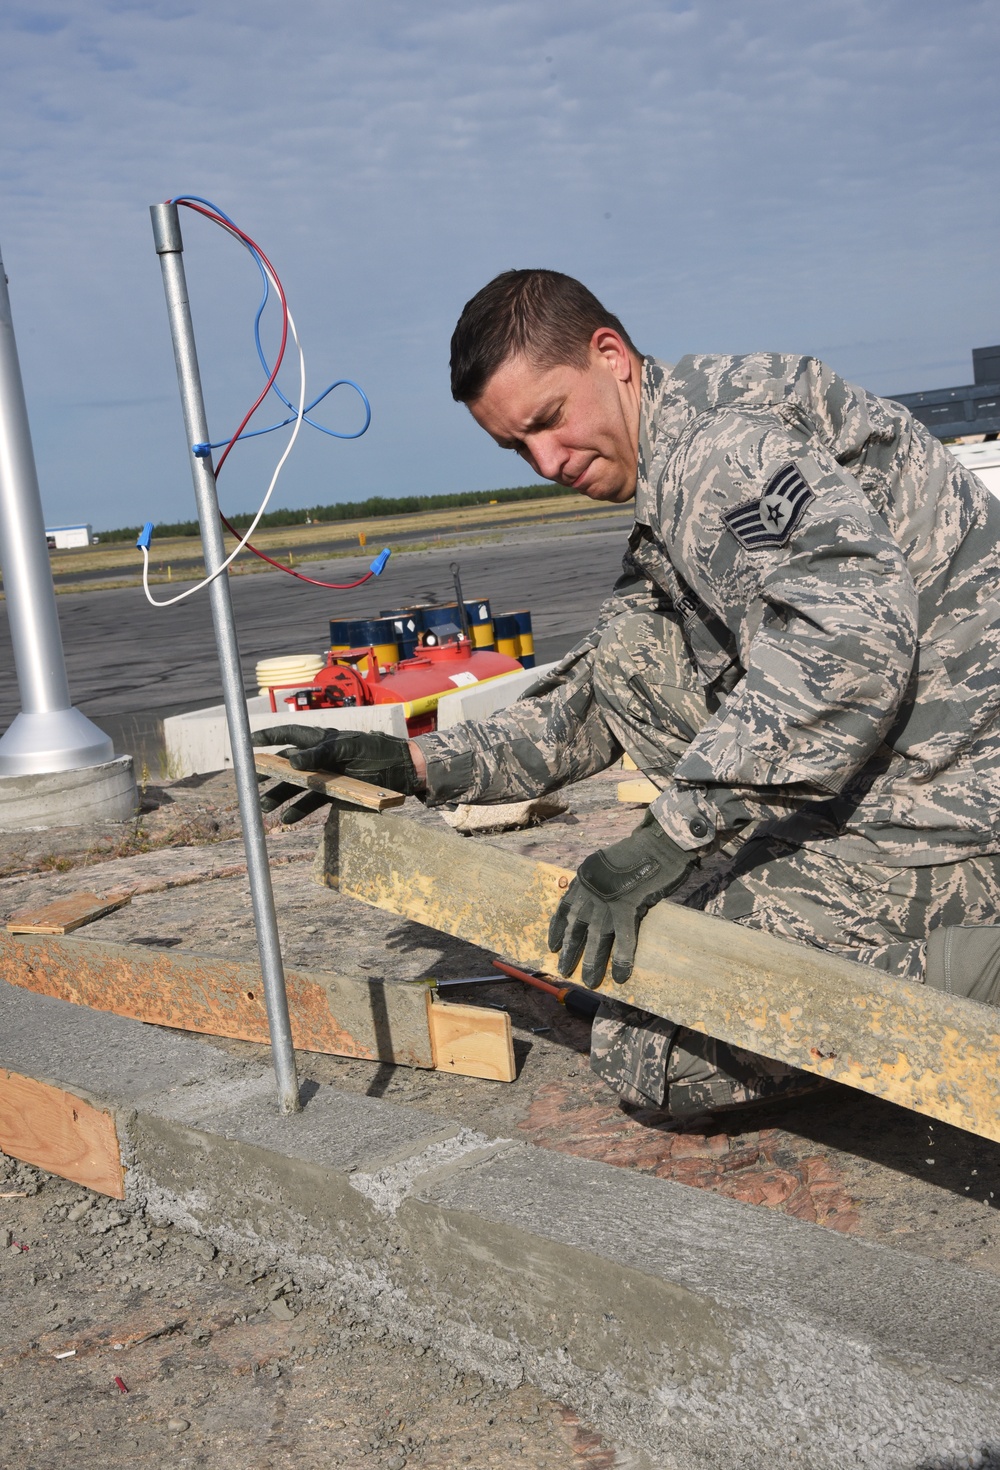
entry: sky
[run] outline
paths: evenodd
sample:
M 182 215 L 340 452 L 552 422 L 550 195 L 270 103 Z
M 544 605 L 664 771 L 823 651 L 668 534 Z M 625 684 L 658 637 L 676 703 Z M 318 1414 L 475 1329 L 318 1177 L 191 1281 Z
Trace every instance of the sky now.
M 94 529 L 192 517 L 194 508 L 160 276 L 147 210 L 152 202 L 187 192 L 211 198 L 264 247 L 283 280 L 305 349 L 310 387 L 352 376 L 372 399 L 372 426 L 362 439 L 343 443 L 304 429 L 275 493 L 274 507 L 532 483 L 527 467 L 492 443 L 449 396 L 449 337 L 464 302 L 500 269 L 546 265 L 580 277 L 624 321 L 641 350 L 672 362 L 687 352 L 808 351 L 878 393 L 971 382 L 971 347 L 1000 342 L 1000 142 L 996 73 L 1000 12 L 995 0 L 534 0 L 299 0 L 283 7 L 257 0 L 5 0 L 0 9 L 0 232 L 47 523 L 92 522 Z M 249 255 L 207 221 L 184 213 L 185 255 L 212 439 L 227 437 L 263 384 L 250 335 L 260 282 Z M 277 433 L 233 454 L 218 482 L 224 509 L 254 509 L 281 449 Z M 343 388 L 324 404 L 325 423 L 348 430 L 359 424 L 357 404 Z M 298 379 L 290 366 L 280 382 L 294 397 Z

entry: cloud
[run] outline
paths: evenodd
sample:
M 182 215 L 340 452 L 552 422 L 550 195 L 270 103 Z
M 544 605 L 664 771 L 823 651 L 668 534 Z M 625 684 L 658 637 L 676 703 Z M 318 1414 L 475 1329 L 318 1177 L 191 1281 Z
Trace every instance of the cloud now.
M 0 225 L 46 503 L 52 516 L 111 524 L 147 514 L 173 520 L 191 508 L 162 298 L 145 206 L 178 191 L 208 194 L 257 236 L 285 277 L 317 386 L 335 375 L 358 376 L 374 401 L 373 427 L 362 442 L 340 446 L 313 436 L 282 481 L 282 503 L 499 484 L 529 477 L 481 437 L 447 395 L 447 339 L 462 301 L 495 272 L 510 265 L 551 264 L 582 276 L 626 321 L 643 347 L 669 358 L 689 350 L 810 349 L 882 392 L 967 379 L 969 348 L 1000 336 L 994 282 L 998 138 L 993 61 L 1000 23 L 991 0 L 765 0 L 700 2 L 495 0 L 383 0 L 375 6 L 308 0 L 281 11 L 260 1 L 55 3 L 0 13 Z M 200 221 L 185 220 L 186 255 L 213 433 L 219 438 L 260 384 L 248 331 L 258 287 L 248 260 Z M 228 469 L 227 504 L 252 505 L 271 446 L 259 446 Z

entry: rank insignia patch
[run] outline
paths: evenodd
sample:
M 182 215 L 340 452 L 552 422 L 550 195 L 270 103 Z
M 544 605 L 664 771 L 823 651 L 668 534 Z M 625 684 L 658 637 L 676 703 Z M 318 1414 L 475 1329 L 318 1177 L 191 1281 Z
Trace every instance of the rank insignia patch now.
M 760 500 L 745 503 L 726 513 L 723 518 L 728 528 L 747 550 L 769 549 L 784 545 L 795 529 L 806 507 L 813 497 L 813 492 L 794 463 L 790 463 L 777 472 L 768 483 Z

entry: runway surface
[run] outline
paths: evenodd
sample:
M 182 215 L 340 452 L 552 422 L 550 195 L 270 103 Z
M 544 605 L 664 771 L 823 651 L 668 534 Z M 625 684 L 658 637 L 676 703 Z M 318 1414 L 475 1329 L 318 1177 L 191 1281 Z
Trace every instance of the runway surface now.
M 350 593 L 320 590 L 273 571 L 230 579 L 247 692 L 256 692 L 254 669 L 258 659 L 283 653 L 325 651 L 330 618 L 366 617 L 413 602 L 452 602 L 451 561 L 459 561 L 465 598 L 488 597 L 495 612 L 530 608 L 539 663 L 559 656 L 592 626 L 598 607 L 616 579 L 631 522 L 627 514 L 614 514 L 609 529 L 586 525 L 568 534 L 528 527 L 505 531 L 502 541 L 408 553 L 393 558 L 383 576 Z M 165 715 L 222 702 L 207 592 L 167 610 L 153 609 L 138 587 L 58 596 L 57 601 L 73 703 L 112 735 L 118 752 L 131 752 L 156 775 L 160 742 L 159 723 Z M 0 616 L 0 724 L 5 729 L 20 707 L 6 613 Z M 347 582 L 367 570 L 369 556 L 302 566 L 309 574 Z M 153 588 L 154 596 L 165 597 L 184 589 L 178 582 Z

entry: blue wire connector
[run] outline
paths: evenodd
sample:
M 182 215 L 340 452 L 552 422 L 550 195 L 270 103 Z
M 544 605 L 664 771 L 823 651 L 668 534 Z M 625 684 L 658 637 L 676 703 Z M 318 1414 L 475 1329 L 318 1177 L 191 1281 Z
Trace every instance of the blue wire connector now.
M 373 575 L 377 577 L 381 574 L 391 555 L 391 548 L 384 548 L 370 564 L 370 570 Z
M 144 526 L 137 540 L 136 544 L 137 548 L 149 550 L 151 544 L 154 527 L 153 521 L 147 521 Z

